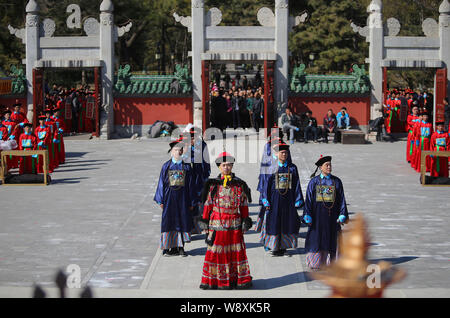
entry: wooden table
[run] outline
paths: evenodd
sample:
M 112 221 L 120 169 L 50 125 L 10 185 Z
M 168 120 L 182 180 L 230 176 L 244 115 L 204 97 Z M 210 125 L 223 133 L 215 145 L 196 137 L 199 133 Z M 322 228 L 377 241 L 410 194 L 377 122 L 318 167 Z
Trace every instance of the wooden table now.
M 48 150 L 26 150 L 28 151 L 20 150 L 12 150 L 8 151 L 1 151 L 1 160 L 0 177 L 2 181 L 2 185 L 7 186 L 34 186 L 39 185 L 46 186 L 50 183 L 48 182 L 49 168 L 49 159 Z M 7 156 L 11 156 L 9 155 L 20 157 L 38 155 L 42 156 L 44 161 L 43 162 L 44 179 L 44 183 L 22 184 L 9 184 L 5 183 L 5 178 L 6 180 L 8 170 L 7 163 Z

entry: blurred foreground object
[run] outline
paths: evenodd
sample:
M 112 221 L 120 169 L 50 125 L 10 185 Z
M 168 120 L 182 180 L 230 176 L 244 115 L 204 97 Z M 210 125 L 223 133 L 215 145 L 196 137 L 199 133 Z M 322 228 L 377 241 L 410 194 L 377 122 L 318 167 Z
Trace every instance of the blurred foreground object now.
M 359 214 L 351 224 L 351 228 L 340 235 L 339 242 L 339 250 L 338 259 L 320 271 L 309 273 L 315 279 L 320 280 L 332 288 L 332 293 L 329 297 L 338 298 L 381 298 L 385 288 L 392 284 L 403 280 L 406 276 L 406 272 L 402 269 L 392 266 L 390 262 L 381 261 L 376 264 L 370 264 L 367 259 L 367 253 L 370 245 L 366 223 L 361 214 Z

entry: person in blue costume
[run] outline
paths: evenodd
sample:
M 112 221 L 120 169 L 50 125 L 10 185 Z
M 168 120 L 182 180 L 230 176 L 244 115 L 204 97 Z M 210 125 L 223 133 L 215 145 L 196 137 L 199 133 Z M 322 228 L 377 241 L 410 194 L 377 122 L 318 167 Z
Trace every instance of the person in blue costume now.
M 300 183 L 298 171 L 296 165 L 288 162 L 289 145 L 282 143 L 274 146 L 274 150 L 277 154 L 277 160 L 276 165 L 272 166 L 271 174 L 266 176 L 264 191 L 262 195 L 262 200 L 265 211 L 262 223 L 260 242 L 264 245 L 265 249 L 271 250 L 271 256 L 289 256 L 286 249 L 297 248 L 297 243 L 301 220 L 296 210 L 304 206 L 304 201 Z
M 273 151 L 273 146 L 283 142 L 284 135 L 282 129 L 277 127 L 273 127 L 264 148 L 261 161 L 260 172 L 258 179 L 257 191 L 260 192 L 259 201 L 259 205 L 261 206 L 257 221 L 256 230 L 259 233 L 262 229 L 262 221 L 263 221 L 266 209 L 262 202 L 262 193 L 264 192 L 265 186 L 264 182 L 267 181 L 268 174 L 269 176 L 273 168 L 277 164 L 278 160 L 277 153 Z M 287 158 L 288 163 L 292 163 L 291 155 L 289 150 L 288 159 Z
M 170 143 L 170 152 L 172 158 L 163 164 L 156 192 L 153 200 L 162 207 L 161 234 L 160 247 L 163 251 L 163 256 L 172 256 L 174 255 L 187 256 L 184 248 L 184 244 L 191 241 L 191 233 L 193 226 L 193 219 L 192 212 L 194 208 L 198 203 L 198 198 L 193 191 L 195 190 L 193 173 L 191 165 L 184 162 L 182 157 L 186 143 L 182 137 Z
M 198 222 L 200 221 L 203 208 L 200 199 L 202 190 L 204 185 L 209 178 L 211 171 L 208 147 L 202 136 L 202 130 L 193 126 L 189 131 L 190 145 L 190 151 L 186 152 L 183 156 L 185 162 L 190 164 L 193 171 L 194 194 L 198 203 L 194 208 L 193 213 L 193 229 L 192 234 L 199 234 L 202 232 Z
M 341 230 L 341 226 L 349 221 L 348 213 L 342 181 L 337 177 L 331 174 L 332 170 L 331 159 L 330 155 L 320 158 L 316 163 L 317 169 L 312 175 L 307 189 L 303 217 L 303 222 L 308 225 L 308 230 L 305 243 L 305 249 L 307 253 L 306 262 L 307 266 L 313 270 L 318 270 L 323 266 L 328 264 L 337 257 L 337 250 L 338 234 Z M 320 169 L 321 174 L 317 177 L 315 173 Z

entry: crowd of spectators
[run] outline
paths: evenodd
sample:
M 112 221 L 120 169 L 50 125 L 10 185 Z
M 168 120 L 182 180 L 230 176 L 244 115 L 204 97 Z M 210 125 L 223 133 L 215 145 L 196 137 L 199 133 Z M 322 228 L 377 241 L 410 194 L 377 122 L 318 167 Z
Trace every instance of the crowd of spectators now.
M 211 118 L 211 125 L 222 130 L 229 128 L 254 128 L 257 132 L 263 126 L 264 114 L 264 99 L 263 82 L 259 70 L 251 80 L 245 75 L 241 76 L 238 71 L 233 79 L 227 72 L 221 73 L 217 70 L 214 74 L 214 81 L 210 84 Z

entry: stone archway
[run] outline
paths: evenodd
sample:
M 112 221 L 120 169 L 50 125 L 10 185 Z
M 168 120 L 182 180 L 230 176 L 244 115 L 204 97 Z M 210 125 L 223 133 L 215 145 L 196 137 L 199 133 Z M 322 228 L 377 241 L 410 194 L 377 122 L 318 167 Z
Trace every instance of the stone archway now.
M 448 0 L 443 0 L 439 10 L 439 22 L 429 18 L 423 21 L 422 27 L 425 37 L 405 37 L 397 36 L 401 28 L 399 21 L 394 18 L 388 19 L 386 25 L 383 25 L 382 0 L 372 0 L 367 10 L 370 14 L 367 27 L 359 27 L 352 23 L 353 30 L 366 38 L 367 42 L 370 42 L 369 57 L 367 61 L 370 65 L 369 72 L 372 86 L 371 95 L 371 120 L 379 117 L 382 110 L 384 98 L 384 73 L 386 69 L 407 68 L 431 68 L 436 69 L 435 102 L 435 120 L 443 114 L 443 108 L 442 99 L 447 96 L 450 85 L 447 74 L 447 70 L 450 64 L 450 4 Z M 437 100 L 438 96 L 442 100 Z
M 114 6 L 111 0 L 103 0 L 100 6 L 99 20 L 90 17 L 84 21 L 83 30 L 87 36 L 53 37 L 55 30 L 55 22 L 48 17 L 41 22 L 39 14 L 40 9 L 35 0 L 29 0 L 26 9 L 26 19 L 25 28 L 19 29 L 9 26 L 10 33 L 22 40 L 25 45 L 26 57 L 25 61 L 26 65 L 28 120 L 34 122 L 37 103 L 43 100 L 36 94 L 42 94 L 42 90 L 33 84 L 39 82 L 39 75 L 44 68 L 95 68 L 100 74 L 97 87 L 102 89 L 97 96 L 101 96 L 99 103 L 101 107 L 100 120 L 99 134 L 101 138 L 109 139 L 114 131 L 113 96 L 114 62 L 115 55 L 114 48 L 114 43 L 132 27 L 131 23 L 119 28 L 114 23 Z M 81 9 L 77 4 L 72 4 L 67 7 L 67 12 L 71 13 L 67 20 L 67 28 L 77 28 L 81 29 Z
M 207 127 L 203 123 L 207 96 L 205 96 L 203 78 L 203 67 L 214 61 L 274 61 L 274 68 L 268 68 L 273 74 L 273 89 L 268 94 L 274 96 L 266 96 L 275 105 L 287 105 L 289 85 L 288 81 L 289 63 L 288 36 L 293 27 L 307 20 L 308 15 L 305 11 L 301 16 L 293 17 L 289 16 L 289 0 L 275 0 L 275 13 L 269 8 L 265 7 L 260 9 L 257 14 L 258 20 L 261 26 L 219 26 L 222 19 L 222 12 L 217 8 L 212 8 L 206 13 L 204 9 L 204 0 L 191 0 L 191 16 L 183 17 L 174 12 L 175 20 L 185 26 L 192 35 L 192 69 L 194 112 L 194 125 L 198 127 Z

